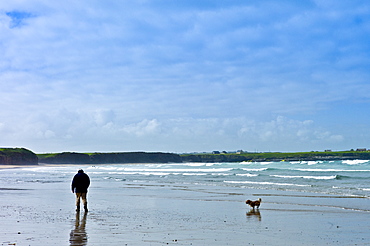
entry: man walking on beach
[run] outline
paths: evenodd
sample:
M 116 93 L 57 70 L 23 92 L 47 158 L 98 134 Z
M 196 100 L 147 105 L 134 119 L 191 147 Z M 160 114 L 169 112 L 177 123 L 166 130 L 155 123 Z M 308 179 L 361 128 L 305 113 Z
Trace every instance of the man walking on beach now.
M 85 212 L 88 212 L 87 205 L 87 190 L 90 184 L 90 179 L 88 175 L 81 169 L 79 169 L 77 174 L 73 178 L 71 187 L 72 189 L 72 193 L 76 193 L 76 204 L 77 208 L 76 211 L 79 212 L 80 210 L 80 201 L 82 198 L 83 205 L 84 203 L 84 208 Z

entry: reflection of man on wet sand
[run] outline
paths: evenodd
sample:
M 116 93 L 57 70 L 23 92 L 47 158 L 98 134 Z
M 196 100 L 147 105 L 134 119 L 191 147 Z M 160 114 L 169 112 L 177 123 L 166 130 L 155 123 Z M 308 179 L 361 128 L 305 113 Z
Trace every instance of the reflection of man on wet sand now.
M 87 213 L 85 212 L 81 221 L 80 220 L 80 213 L 76 213 L 75 226 L 75 227 L 72 231 L 71 229 L 70 238 L 70 246 L 83 246 L 87 245 L 87 235 L 85 229 L 86 223 L 86 219 Z

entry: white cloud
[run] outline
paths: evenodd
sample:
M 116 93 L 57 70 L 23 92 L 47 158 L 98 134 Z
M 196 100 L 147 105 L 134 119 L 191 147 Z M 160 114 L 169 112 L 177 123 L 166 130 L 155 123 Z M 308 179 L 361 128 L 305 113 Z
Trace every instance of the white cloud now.
M 127 125 L 122 127 L 122 131 L 131 135 L 136 135 L 137 137 L 141 137 L 147 135 L 158 134 L 160 131 L 160 126 L 161 124 L 155 119 L 151 120 L 144 120 L 140 122 L 133 124 Z
M 113 120 L 114 122 L 115 115 L 113 111 L 112 110 L 108 110 L 98 109 L 100 110 L 96 110 L 95 113 L 94 117 L 95 121 L 98 126 L 104 126 L 108 124 L 112 124 Z
M 56 136 L 54 132 L 50 130 L 46 130 L 44 134 L 45 138 L 48 139 L 52 138 Z

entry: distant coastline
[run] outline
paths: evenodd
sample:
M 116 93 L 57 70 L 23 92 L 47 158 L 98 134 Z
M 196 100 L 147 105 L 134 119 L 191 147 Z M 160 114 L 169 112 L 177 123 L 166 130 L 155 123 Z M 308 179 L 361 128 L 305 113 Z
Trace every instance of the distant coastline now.
M 222 153 L 212 154 L 208 153 L 202 154 L 185 154 L 181 155 L 183 162 L 266 162 L 295 161 L 323 161 L 346 160 L 353 160 L 357 159 L 366 160 L 370 160 L 370 151 L 345 151 L 327 152 L 293 152 L 289 153 L 275 152 L 253 153 L 249 152 L 235 153 Z
M 181 154 L 157 152 L 123 152 L 101 153 L 85 153 L 69 152 L 40 154 L 36 154 L 30 150 L 23 148 L 0 148 L 0 165 L 27 165 L 50 164 L 92 164 L 125 163 L 171 163 L 194 162 L 266 162 L 273 161 L 277 162 L 284 161 L 314 161 L 349 160 L 361 159 L 362 160 L 370 160 L 370 151 L 365 150 L 359 151 L 355 151 L 311 152 L 297 152 L 287 153 L 277 152 L 255 153 L 248 152 L 232 153 L 207 153 Z

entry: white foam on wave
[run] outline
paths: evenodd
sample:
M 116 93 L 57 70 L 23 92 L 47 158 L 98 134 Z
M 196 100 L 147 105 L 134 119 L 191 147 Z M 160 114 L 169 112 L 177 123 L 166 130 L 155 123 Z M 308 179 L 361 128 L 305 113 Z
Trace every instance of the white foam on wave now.
M 242 170 L 247 171 L 264 171 L 268 169 L 269 168 L 255 168 L 257 169 L 249 168 L 241 168 Z
M 245 174 L 236 174 L 236 176 L 240 176 L 253 177 L 260 176 L 257 174 L 252 174 L 249 173 Z
M 204 163 L 186 163 L 183 165 L 194 167 L 202 166 L 206 166 L 206 164 Z
M 221 163 L 212 163 L 196 162 L 192 163 L 194 162 L 185 162 L 187 163 L 175 164 L 168 164 L 174 166 L 180 166 L 178 165 L 185 166 L 192 166 L 194 167 L 199 166 L 207 166 L 207 167 L 215 165 L 219 165 Z
M 230 171 L 234 168 L 198 168 L 200 169 L 196 168 L 183 169 L 179 168 L 180 169 L 174 168 L 159 168 L 161 169 L 153 168 L 120 168 L 119 170 L 130 172 L 195 172 L 193 173 L 200 172 L 225 172 Z
M 109 172 L 105 174 L 114 175 L 142 175 L 147 176 L 151 175 L 156 176 L 178 175 L 189 176 L 203 176 L 207 175 L 218 176 L 229 176 L 233 174 L 221 173 L 208 173 L 202 172 L 204 173 L 194 172 L 183 172 L 185 173 L 177 172 L 145 172 L 131 171 L 127 171 L 125 172 Z M 95 175 L 99 175 L 102 173 L 96 172 L 90 172 L 89 174 Z
M 274 163 L 272 162 L 259 162 L 259 164 L 264 165 L 268 165 Z
M 204 176 L 208 174 L 206 173 L 181 173 L 182 175 L 187 176 Z M 180 175 L 180 173 L 177 174 Z
M 174 173 L 158 172 L 109 172 L 106 174 L 113 175 L 143 175 L 147 176 L 152 175 L 160 176 L 164 176 L 172 174 L 174 175 L 181 174 L 179 173 Z M 98 175 L 102 174 L 97 172 L 95 173 L 93 172 L 88 174 L 94 174 Z
M 207 163 L 204 165 L 208 166 L 212 166 L 220 163 Z
M 319 164 L 320 163 L 324 163 L 321 161 L 301 161 L 300 164 L 313 165 Z
M 113 170 L 122 170 L 125 168 L 121 168 L 114 166 L 95 166 L 92 168 L 99 170 L 104 170 L 108 171 Z
M 232 174 L 220 173 L 176 173 L 176 175 L 192 176 L 204 176 L 208 175 L 217 176 L 229 176 Z M 170 173 L 173 174 L 175 173 Z
M 345 164 L 352 165 L 356 165 L 366 163 L 370 161 L 366 160 L 343 160 L 342 163 Z
M 35 167 L 31 168 L 20 168 L 19 170 L 25 171 L 40 172 L 44 172 L 48 170 L 46 167 Z
M 336 179 L 337 176 L 336 175 L 328 176 L 297 176 L 281 175 L 269 175 L 273 177 L 286 178 L 297 178 L 310 179 L 325 180 L 329 180 Z
M 297 169 L 298 171 L 311 172 L 370 172 L 370 170 L 353 170 L 337 169 Z
M 81 168 L 76 167 L 72 169 L 71 171 L 69 167 L 51 167 L 45 166 L 47 167 L 41 167 L 23 168 L 19 170 L 26 171 L 31 171 L 37 173 L 57 173 L 61 175 L 77 173 L 77 170 Z
M 309 187 L 312 185 L 303 185 L 299 184 L 283 183 L 267 182 L 262 182 L 246 181 L 224 181 L 225 183 L 242 184 L 250 184 L 265 185 L 269 185 L 286 186 L 294 186 L 305 187 Z
M 232 174 L 222 173 L 177 173 L 177 175 L 192 176 L 203 176 L 207 175 L 218 176 L 229 176 Z M 172 172 L 171 174 L 173 174 Z
M 360 188 L 360 190 L 366 191 L 370 191 L 370 188 Z

